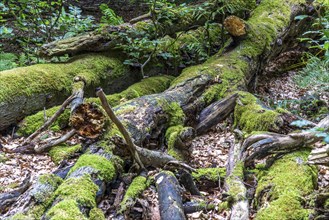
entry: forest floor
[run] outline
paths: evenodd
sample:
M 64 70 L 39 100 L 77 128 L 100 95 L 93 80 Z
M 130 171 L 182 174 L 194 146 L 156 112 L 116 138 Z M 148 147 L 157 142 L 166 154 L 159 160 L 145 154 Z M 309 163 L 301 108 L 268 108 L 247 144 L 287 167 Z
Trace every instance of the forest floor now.
M 227 162 L 227 156 L 231 145 L 235 143 L 235 138 L 232 132 L 232 116 L 220 123 L 207 133 L 197 137 L 192 141 L 190 149 L 190 161 L 189 165 L 195 168 L 225 167 Z M 0 147 L 0 193 L 8 192 L 19 186 L 30 172 L 34 182 L 39 175 L 55 171 L 58 167 L 51 159 L 48 155 L 40 155 L 14 154 L 2 152 Z M 287 72 L 282 76 L 270 77 L 264 77 L 258 84 L 256 91 L 256 95 L 268 105 L 283 103 L 288 100 L 292 103 L 298 103 L 298 100 L 304 100 L 312 91 L 301 89 L 294 83 L 293 78 L 295 72 Z M 144 192 L 130 212 L 131 219 L 160 219 L 158 205 L 156 189 L 152 186 Z M 203 200 L 213 204 L 219 204 L 222 202 L 223 180 L 214 183 L 204 182 L 196 182 L 202 196 L 193 196 L 187 193 L 183 195 L 183 201 L 194 201 Z M 203 210 L 192 214 L 188 214 L 188 219 L 227 219 L 229 215 L 228 211 L 220 212 L 216 208 L 213 210 Z M 112 190 L 101 202 L 99 206 L 110 220 L 113 216 L 115 210 L 111 209 L 115 197 L 117 193 L 118 186 L 114 186 Z M 319 166 L 319 172 L 318 183 L 319 189 L 329 187 L 329 169 L 323 166 Z M 12 135 L 6 135 L 0 141 L 0 146 L 7 148 L 16 148 L 24 138 L 12 138 Z M 282 107 L 286 107 L 291 111 L 299 112 L 301 116 L 305 117 L 310 120 L 302 110 L 299 105 L 290 104 Z M 320 95 L 321 100 L 328 100 L 328 94 L 324 93 Z M 68 164 L 74 163 L 76 159 L 72 158 L 65 162 Z M 154 170 L 149 172 L 149 175 L 153 175 L 158 171 Z M 257 186 L 246 184 L 249 189 Z M 73 138 L 72 142 L 78 142 L 79 140 Z M 318 147 L 322 146 L 319 142 Z

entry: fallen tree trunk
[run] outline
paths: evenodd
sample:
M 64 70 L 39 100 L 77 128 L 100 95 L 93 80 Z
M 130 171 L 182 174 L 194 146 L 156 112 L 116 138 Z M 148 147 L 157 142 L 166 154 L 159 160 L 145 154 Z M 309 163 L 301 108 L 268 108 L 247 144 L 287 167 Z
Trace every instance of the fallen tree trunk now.
M 147 36 L 151 40 L 159 37 L 163 37 L 167 35 L 171 36 L 178 32 L 184 32 L 196 27 L 204 25 L 208 19 L 209 15 L 198 9 L 198 6 L 178 6 L 174 8 L 168 6 L 162 5 L 160 10 L 156 10 L 154 16 L 155 22 L 149 18 L 145 20 L 132 24 L 128 24 L 128 23 L 117 26 L 109 26 L 101 30 L 96 31 L 79 36 L 53 42 L 43 45 L 40 51 L 40 54 L 48 57 L 59 56 L 67 54 L 75 54 L 87 51 L 91 51 L 95 52 L 106 51 L 116 48 L 121 44 L 126 44 L 126 38 L 138 38 Z M 235 9 L 235 13 L 242 15 L 255 7 L 255 0 L 241 1 L 233 1 L 231 0 L 226 3 Z M 216 6 L 213 1 L 209 1 L 209 4 L 213 3 L 213 7 L 223 7 L 225 13 L 230 10 L 223 6 L 223 3 L 219 3 Z M 156 22 L 159 30 L 155 31 L 154 23 Z M 213 8 L 209 9 L 207 10 L 213 10 Z M 222 19 L 221 15 L 219 19 Z
M 0 72 L 0 130 L 4 130 L 9 126 L 16 123 L 24 117 L 44 108 L 52 107 L 61 103 L 69 96 L 72 90 L 73 78 L 78 76 L 85 80 L 86 84 L 85 94 L 88 96 L 93 95 L 95 87 L 102 86 L 107 93 L 112 93 L 117 92 L 135 82 L 139 79 L 138 74 L 133 73 L 130 69 L 123 65 L 121 60 L 112 55 L 91 54 L 77 57 L 66 63 L 54 64 L 39 64 L 27 67 L 22 67 Z

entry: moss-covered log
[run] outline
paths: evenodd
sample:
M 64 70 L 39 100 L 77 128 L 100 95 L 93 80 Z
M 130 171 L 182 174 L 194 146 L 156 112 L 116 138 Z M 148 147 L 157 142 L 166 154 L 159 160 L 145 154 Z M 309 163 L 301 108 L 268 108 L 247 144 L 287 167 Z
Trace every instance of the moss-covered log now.
M 123 65 L 122 61 L 113 55 L 90 54 L 74 58 L 67 63 L 47 64 L 39 64 L 27 67 L 22 67 L 0 72 L 0 130 L 7 128 L 10 124 L 16 123 L 22 118 L 46 107 L 47 108 L 61 103 L 71 94 L 74 77 L 78 76 L 85 80 L 86 84 L 85 91 L 87 96 L 93 94 L 96 87 L 101 86 L 109 93 L 117 92 L 130 85 L 138 80 L 138 74 L 134 74 L 130 69 Z
M 118 158 L 109 152 L 105 152 L 102 148 L 93 145 L 86 153 L 82 155 L 68 173 L 64 180 L 54 175 L 51 179 L 41 182 L 42 186 L 37 188 L 33 187 L 31 191 L 27 196 L 29 197 L 29 201 L 25 204 L 23 208 L 18 208 L 8 213 L 8 216 L 15 214 L 11 219 L 39 219 L 43 218 L 48 219 L 74 219 L 78 220 L 85 219 L 91 219 L 98 220 L 105 219 L 104 215 L 101 210 L 97 208 L 97 204 L 104 194 L 107 184 L 114 180 L 121 169 L 123 161 Z M 28 203 L 30 200 L 33 203 Z M 32 197 L 30 194 L 33 192 Z M 47 184 L 43 186 L 45 182 Z
M 149 36 L 150 39 L 154 39 L 161 33 L 162 37 L 166 35 L 173 35 L 177 32 L 185 31 L 189 30 L 193 27 L 202 26 L 207 20 L 209 16 L 203 10 L 199 10 L 197 6 L 185 6 L 169 7 L 162 6 L 161 10 L 157 11 L 155 16 L 158 31 L 155 31 L 154 23 L 150 18 L 133 24 L 128 23 L 117 26 L 109 26 L 102 29 L 79 36 L 53 42 L 42 46 L 40 52 L 42 55 L 50 57 L 55 56 L 60 56 L 66 54 L 76 54 L 86 51 L 90 52 L 103 51 L 107 51 L 111 49 L 117 48 L 117 46 L 125 42 L 125 38 L 129 37 L 132 38 L 137 38 L 145 36 Z M 244 14 L 244 12 L 248 12 L 255 7 L 255 0 L 244 1 L 246 0 L 228 0 L 225 4 L 230 5 L 231 10 L 233 7 L 236 14 Z M 224 3 L 220 3 L 217 6 L 212 0 L 207 3 L 213 4 L 213 7 L 222 7 Z M 228 11 L 227 7 L 223 7 L 226 12 Z M 213 8 L 208 8 L 209 10 L 213 10 Z
M 258 184 L 255 196 L 254 205 L 258 211 L 255 219 L 259 220 L 272 219 L 290 219 L 294 220 L 301 219 L 309 219 L 310 214 L 313 212 L 312 209 L 306 209 L 305 206 L 310 206 L 312 201 L 306 201 L 305 197 L 309 196 L 315 189 L 317 185 L 317 168 L 306 164 L 309 151 L 306 150 L 290 154 L 285 156 L 281 159 L 277 160 L 268 170 L 261 171 L 259 174 Z

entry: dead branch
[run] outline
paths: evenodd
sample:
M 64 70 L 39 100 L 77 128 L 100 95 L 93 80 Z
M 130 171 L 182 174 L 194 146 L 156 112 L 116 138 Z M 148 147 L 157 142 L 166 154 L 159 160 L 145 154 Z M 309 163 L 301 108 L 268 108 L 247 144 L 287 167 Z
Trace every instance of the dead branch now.
M 96 92 L 96 94 L 99 98 L 101 100 L 102 106 L 110 118 L 117 127 L 124 137 L 125 140 L 129 148 L 131 155 L 139 165 L 141 167 L 139 168 L 145 169 L 144 165 L 143 164 L 140 159 L 139 155 L 133 142 L 128 132 L 125 128 L 121 122 L 116 116 L 108 103 L 105 95 L 102 89 L 100 88 L 98 88 Z
M 42 131 L 46 130 L 49 126 L 51 126 L 54 121 L 64 112 L 66 108 L 75 98 L 75 97 L 73 94 L 67 98 L 63 103 L 56 113 L 50 118 L 49 118 L 47 122 L 46 122 L 36 131 L 27 138 L 26 139 L 22 144 L 23 146 L 27 144 L 30 144 L 36 137 L 40 135 Z
M 42 142 L 40 145 L 36 145 L 34 149 L 37 153 L 45 152 L 46 151 L 52 147 L 60 144 L 66 141 L 72 137 L 76 134 L 76 130 L 74 129 L 72 129 L 64 135 L 57 139 L 56 139 L 49 141 L 45 140 L 46 144 L 42 144 Z

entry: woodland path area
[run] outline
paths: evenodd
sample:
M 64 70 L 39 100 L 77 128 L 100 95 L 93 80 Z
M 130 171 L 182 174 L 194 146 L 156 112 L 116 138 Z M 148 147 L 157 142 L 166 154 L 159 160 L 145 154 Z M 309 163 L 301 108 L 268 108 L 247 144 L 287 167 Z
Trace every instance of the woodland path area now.
M 272 108 L 268 100 L 301 99 L 308 97 L 309 91 L 297 87 L 292 79 L 298 72 L 287 68 L 301 59 L 303 47 L 297 39 L 312 25 L 309 19 L 294 19 L 299 15 L 316 16 L 320 9 L 308 2 L 296 0 L 201 1 L 174 7 L 151 7 L 150 11 L 123 24 L 105 26 L 98 30 L 42 45 L 40 55 L 48 58 L 70 56 L 68 61 L 33 65 L 0 72 L 0 194 L 0 219 L 176 219 L 318 219 L 329 219 L 329 146 L 324 140 L 329 131 L 329 91 L 318 94 L 319 111 L 316 118 L 311 118 L 308 110 L 296 115 L 293 108 Z M 146 39 L 139 52 L 143 55 L 136 60 L 131 51 L 127 52 L 127 45 L 133 45 L 132 39 Z M 206 60 L 187 49 L 195 45 L 199 38 L 205 41 Z M 222 8 L 220 12 L 213 12 L 213 8 Z M 210 17 L 215 23 L 209 24 Z

